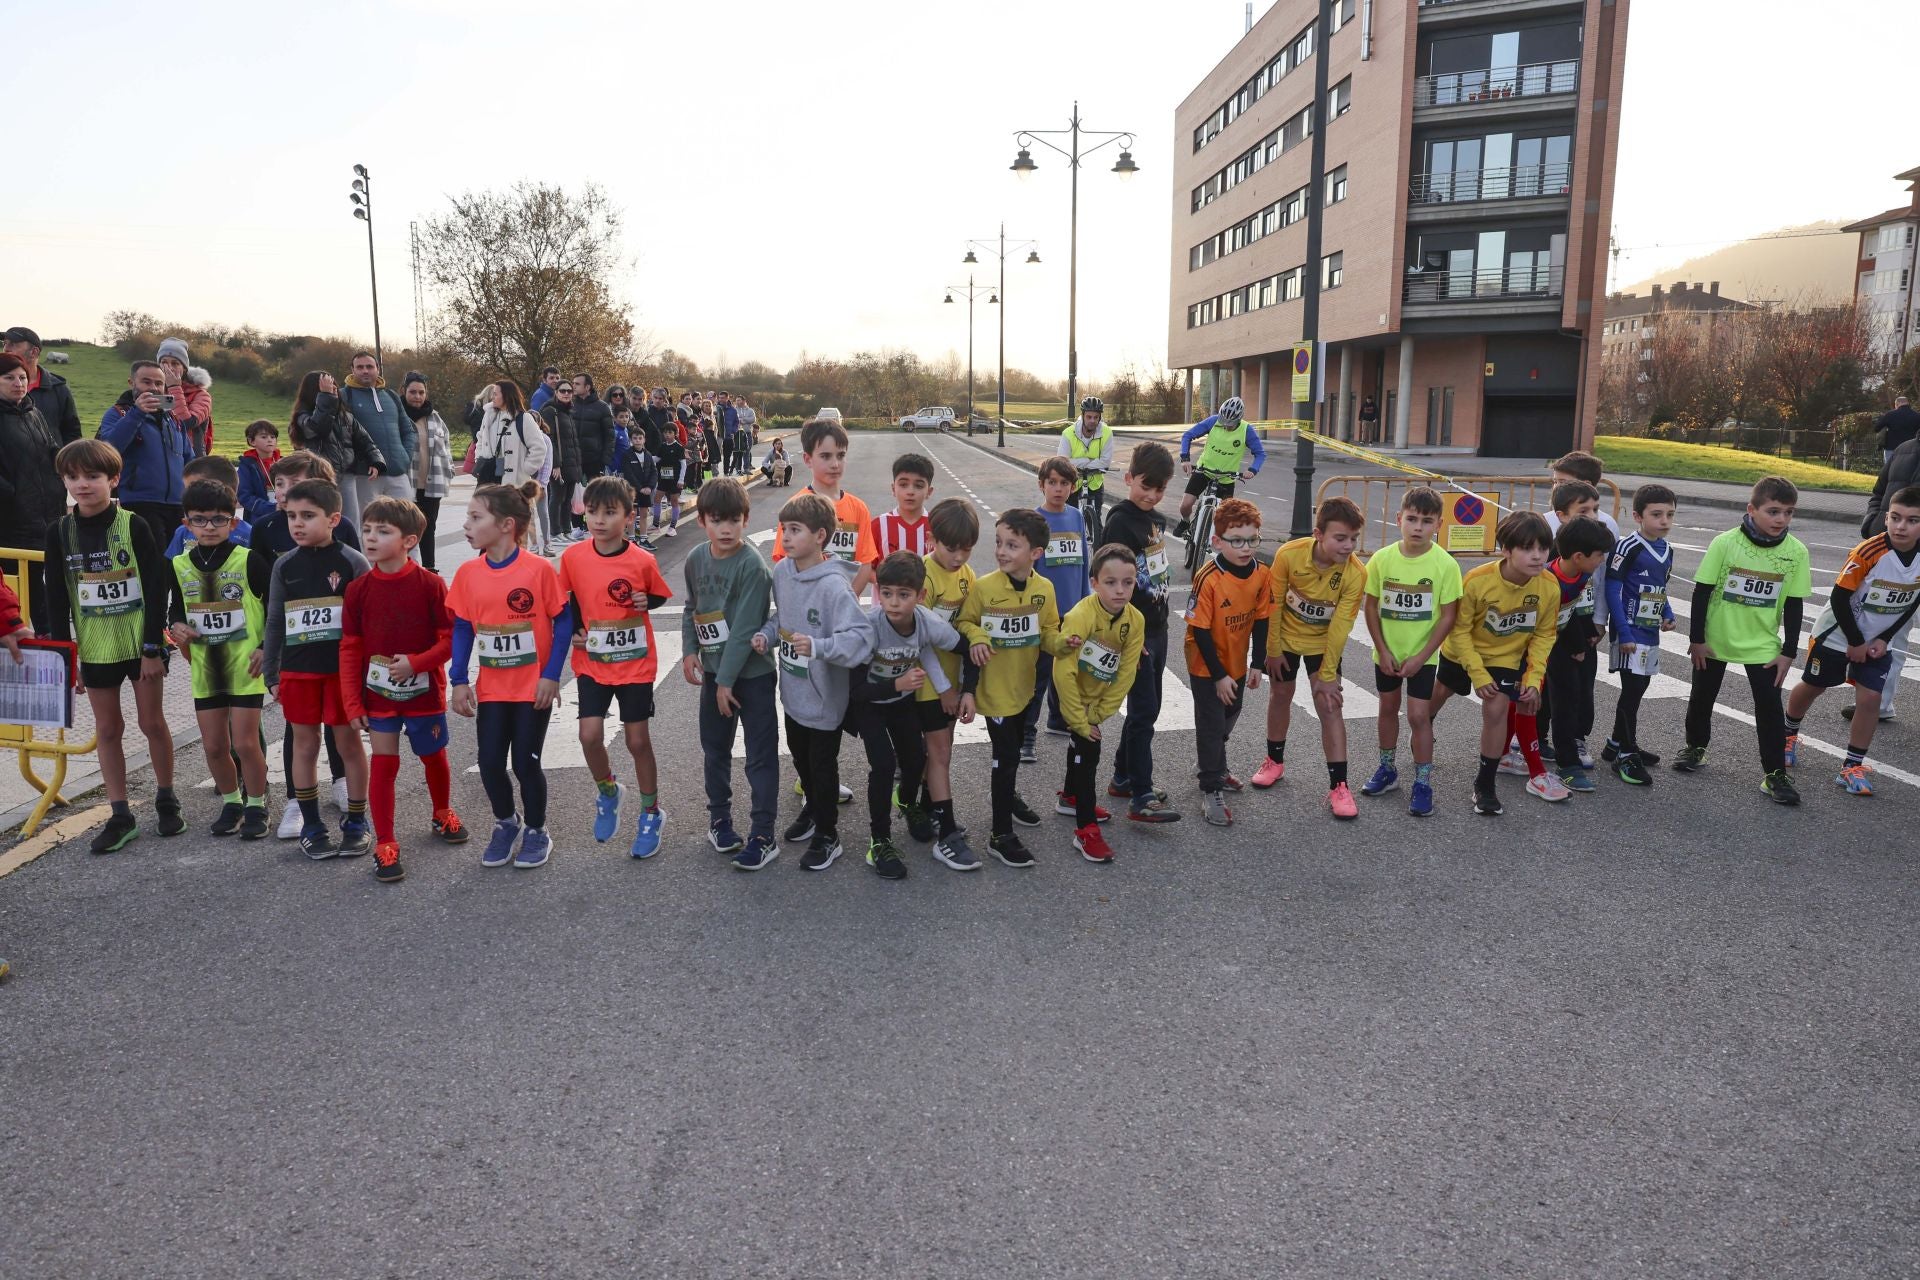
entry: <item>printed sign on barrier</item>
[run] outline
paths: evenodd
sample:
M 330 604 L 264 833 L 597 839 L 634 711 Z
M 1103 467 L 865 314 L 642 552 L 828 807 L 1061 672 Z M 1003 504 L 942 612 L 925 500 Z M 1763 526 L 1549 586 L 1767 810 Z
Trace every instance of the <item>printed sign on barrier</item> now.
M 1440 545 L 1451 554 L 1490 555 L 1494 544 L 1493 531 L 1493 505 L 1481 496 L 1471 493 L 1457 493 L 1445 497 L 1444 504 Z

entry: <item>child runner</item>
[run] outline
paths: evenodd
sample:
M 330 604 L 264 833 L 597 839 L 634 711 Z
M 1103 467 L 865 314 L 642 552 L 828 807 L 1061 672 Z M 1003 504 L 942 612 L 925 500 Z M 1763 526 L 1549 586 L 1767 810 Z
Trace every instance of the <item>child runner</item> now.
M 233 492 L 238 479 L 235 464 L 224 457 L 214 455 L 195 458 L 183 466 L 183 485 L 200 480 L 210 480 Z M 229 510 L 230 523 L 225 535 L 242 548 L 250 547 L 253 526 L 240 511 L 237 499 L 235 507 Z M 183 518 L 182 523 L 175 527 L 162 556 L 169 564 L 195 542 L 195 537 Z
M 1920 598 L 1920 486 L 1907 486 L 1893 493 L 1885 512 L 1885 529 L 1854 547 L 1814 627 L 1807 650 L 1802 679 L 1790 695 L 1786 711 L 1786 764 L 1791 768 L 1795 763 L 1801 722 L 1821 693 L 1845 680 L 1855 684 L 1855 707 L 1846 759 L 1834 782 L 1851 795 L 1872 796 L 1871 770 L 1864 762 L 1878 724 L 1881 692 L 1892 666 L 1905 659 L 1891 651 L 1890 642 L 1911 621 Z
M 1057 606 L 1063 615 L 1087 597 L 1090 591 L 1088 561 L 1092 549 L 1087 543 L 1087 527 L 1083 511 L 1068 504 L 1078 479 L 1073 465 L 1066 457 L 1055 455 L 1042 461 L 1038 475 L 1043 504 L 1037 509 L 1050 529 L 1039 571 L 1054 585 Z M 1023 719 L 1022 763 L 1036 762 L 1036 732 L 1042 708 L 1041 690 L 1046 695 L 1048 732 L 1065 737 L 1071 732 L 1061 714 L 1058 693 L 1052 681 L 1053 657 L 1042 653 L 1036 674 L 1037 691 Z
M 658 802 L 658 773 L 650 732 L 658 658 L 651 612 L 663 606 L 672 594 L 652 554 L 630 543 L 625 535 L 633 514 L 633 496 L 624 479 L 599 475 L 586 484 L 584 498 L 587 540 L 570 545 L 558 560 L 560 589 L 575 601 L 581 624 L 573 639 L 580 744 L 597 789 L 594 838 L 604 844 L 618 831 L 625 788 L 615 780 L 604 737 L 606 713 L 617 697 L 625 744 L 633 760 L 640 807 L 630 856 L 649 858 L 660 848 L 664 821 Z
M 1558 759 L 1557 744 L 1551 732 L 1539 743 L 1542 757 L 1563 771 L 1567 765 L 1590 770 L 1596 765 L 1587 745 L 1593 727 L 1592 708 L 1598 663 L 1577 663 L 1571 672 L 1579 677 L 1586 708 L 1584 719 L 1575 718 L 1576 762 Z M 1551 509 L 1547 514 L 1548 528 L 1556 536 L 1566 522 L 1579 518 L 1600 519 L 1598 487 L 1580 479 L 1556 483 L 1550 498 Z M 1600 609 L 1605 600 L 1606 565 L 1604 561 L 1591 576 L 1578 608 L 1587 625 L 1582 627 L 1596 647 L 1605 636 L 1607 617 Z M 1538 722 L 1550 726 L 1554 723 L 1553 704 L 1556 683 L 1550 672 L 1542 693 Z M 1617 531 L 1610 521 L 1604 526 L 1617 542 Z M 1566 640 L 1564 623 L 1558 641 Z M 1503 760 L 1503 771 L 1515 772 L 1505 766 L 1511 762 Z
M 1555 749 L 1554 759 L 1561 782 L 1572 792 L 1591 792 L 1595 789 L 1589 766 L 1579 763 L 1584 758 L 1583 740 L 1578 737 L 1581 725 L 1592 723 L 1592 668 L 1596 665 L 1600 633 L 1595 621 L 1594 577 L 1614 546 L 1613 537 L 1595 517 L 1573 515 L 1560 525 L 1555 538 L 1557 557 L 1548 565 L 1559 590 L 1555 643 L 1547 659 L 1545 685 L 1551 696 L 1545 700 L 1550 708 L 1549 732 Z
M 1456 619 L 1445 641 L 1430 711 L 1435 718 L 1451 696 L 1477 692 L 1481 701 L 1480 763 L 1473 788 L 1474 812 L 1494 817 L 1504 813 L 1494 785 L 1501 753 L 1508 738 L 1516 736 L 1531 774 L 1526 790 L 1546 801 L 1564 801 L 1569 794 L 1556 776 L 1548 773 L 1538 754 L 1536 716 L 1546 659 L 1555 641 L 1559 590 L 1547 567 L 1553 541 L 1545 520 L 1535 512 L 1512 512 L 1495 529 L 1501 559 L 1479 566 L 1464 576 Z
M 1713 708 L 1729 662 L 1743 664 L 1754 702 L 1755 727 L 1763 770 L 1762 791 L 1778 804 L 1797 805 L 1800 797 L 1787 771 L 1786 728 L 1779 689 L 1797 652 L 1805 601 L 1811 590 L 1810 557 L 1805 545 L 1788 531 L 1797 502 L 1797 488 L 1782 477 L 1765 477 L 1755 484 L 1740 526 L 1715 537 L 1696 572 L 1691 608 L 1689 652 L 1694 669 L 1686 717 L 1686 744 L 1674 759 L 1674 770 L 1693 773 L 1704 766 L 1711 733 Z
M 1374 682 L 1379 695 L 1378 732 L 1380 763 L 1360 793 L 1374 797 L 1396 788 L 1399 776 L 1395 765 L 1403 687 L 1415 774 L 1409 794 L 1409 813 L 1428 817 L 1433 811 L 1432 777 L 1434 742 L 1431 713 L 1437 656 L 1456 619 L 1463 579 L 1456 559 L 1433 542 L 1442 517 L 1442 500 L 1432 488 L 1414 485 L 1405 492 L 1399 512 L 1400 539 L 1376 551 L 1367 563 L 1364 615 L 1373 644 Z
M 1675 627 L 1675 616 L 1667 596 L 1673 555 L 1666 539 L 1675 518 L 1677 502 L 1674 492 L 1664 485 L 1646 484 L 1634 492 L 1633 505 L 1636 528 L 1616 542 L 1605 586 L 1614 641 L 1610 669 L 1619 675 L 1620 688 L 1612 734 L 1602 750 L 1602 760 L 1613 763 L 1616 776 L 1628 784 L 1646 786 L 1653 781 L 1646 767 L 1660 762 L 1658 756 L 1642 748 L 1638 734 L 1638 711 L 1653 676 L 1658 673 L 1660 636 Z
M 917 797 L 904 810 L 909 832 L 916 840 L 933 839 L 932 856 L 951 869 L 966 872 L 981 866 L 954 814 L 950 774 L 955 718 L 972 723 L 974 699 L 956 687 L 938 695 L 929 683 L 916 692 L 916 710 L 925 741 L 927 763 Z M 932 613 L 951 625 L 976 585 L 976 574 L 968 562 L 979 535 L 978 517 L 968 500 L 946 499 L 934 506 L 928 521 L 932 547 L 926 558 L 925 604 Z M 963 678 L 962 662 L 943 653 L 938 658 L 949 685 Z
M 1059 633 L 1059 618 L 1051 583 L 1034 571 L 1048 538 L 1045 520 L 1029 508 L 1004 511 L 996 526 L 995 557 L 1000 569 L 978 580 L 958 612 L 954 623 L 970 643 L 972 660 L 983 669 L 973 704 L 986 716 L 992 749 L 991 772 L 992 830 L 989 850 L 1009 867 L 1026 868 L 1036 865 L 1033 856 L 1013 832 L 1013 823 L 1038 827 L 1040 817 L 1018 796 L 1016 788 L 1023 713 L 1034 694 L 1034 671 L 1041 651 L 1060 656 L 1069 652 Z M 1060 796 L 1058 806 L 1077 813 L 1079 797 Z M 969 708 L 963 696 L 962 714 Z
M 1107 795 L 1130 800 L 1130 821 L 1162 824 L 1180 819 L 1165 792 L 1154 788 L 1152 746 L 1154 723 L 1160 713 L 1168 643 L 1168 621 L 1171 568 L 1165 544 L 1166 525 L 1157 508 L 1174 473 L 1173 457 L 1164 445 L 1151 441 L 1134 447 L 1125 477 L 1126 499 L 1116 504 L 1103 523 L 1103 538 L 1133 549 L 1136 562 L 1136 584 L 1132 604 L 1141 613 L 1146 629 L 1140 668 L 1128 693 L 1126 714 Z
M 296 548 L 273 563 L 264 646 L 264 676 L 294 733 L 292 770 L 295 800 L 302 814 L 301 849 L 312 859 L 362 855 L 373 846 L 367 817 L 368 761 L 358 732 L 345 732 L 348 719 L 340 691 L 340 647 L 346 586 L 370 569 L 362 553 L 333 539 L 341 512 L 340 490 L 324 480 L 304 480 L 287 491 L 281 507 Z M 323 727 L 332 728 L 343 761 L 348 800 L 337 845 L 320 815 L 316 771 Z
M 458 715 L 477 718 L 479 768 L 496 822 L 480 865 L 537 868 L 547 863 L 553 843 L 547 831 L 547 786 L 540 755 L 575 625 L 552 564 L 523 550 L 541 492 L 536 480 L 518 486 L 482 485 L 471 499 L 464 524 L 465 539 L 481 554 L 457 570 L 447 602 L 454 617 L 451 708 Z M 480 663 L 477 689 L 469 683 L 475 649 Z M 515 814 L 513 780 L 520 786 L 521 816 Z
M 682 616 L 683 678 L 700 687 L 699 727 L 709 822 L 708 843 L 719 853 L 732 855 L 735 868 L 744 872 L 761 870 L 778 855 L 774 835 L 778 797 L 778 714 L 773 660 L 753 649 L 752 638 L 765 625 L 771 604 L 771 571 L 763 555 L 744 539 L 751 504 L 744 484 L 724 477 L 703 486 L 696 498 L 696 515 L 708 541 L 690 551 L 684 566 L 686 599 Z M 737 728 L 745 726 L 745 771 L 750 791 L 750 830 L 744 846 L 732 823 L 732 757 Z
M 892 465 L 892 491 L 896 504 L 894 511 L 873 518 L 871 532 L 876 554 L 880 559 L 899 551 L 909 551 L 919 558 L 928 552 L 928 523 L 926 505 L 933 491 L 934 463 L 930 458 L 918 453 L 905 453 L 895 459 Z
M 75 509 L 51 524 L 46 545 L 45 612 L 51 639 L 76 642 L 81 678 L 95 722 L 100 769 L 112 813 L 90 846 L 97 855 L 117 851 L 140 834 L 128 805 L 120 684 L 132 683 L 138 725 L 146 740 L 157 788 L 155 802 L 159 833 L 168 837 L 186 830 L 173 786 L 173 745 L 163 706 L 164 654 L 162 643 L 170 578 L 150 526 L 113 500 L 121 469 L 120 453 L 103 440 L 85 439 L 69 442 L 56 453 L 55 465 Z
M 1194 697 L 1196 742 L 1203 816 L 1210 825 L 1226 826 L 1234 820 L 1222 792 L 1242 788 L 1227 766 L 1227 744 L 1244 704 L 1246 690 L 1259 688 L 1261 669 L 1249 666 L 1249 644 L 1253 653 L 1266 654 L 1274 605 L 1272 575 L 1256 562 L 1262 520 L 1257 506 L 1237 497 L 1221 502 L 1212 525 L 1213 555 L 1193 577 L 1185 620 L 1185 659 Z
M 681 496 L 689 464 L 687 447 L 681 438 L 678 424 L 670 421 L 662 433 L 657 460 L 657 484 L 653 510 L 652 527 L 668 537 L 676 536 Z
M 1267 756 L 1251 781 L 1256 789 L 1271 787 L 1285 775 L 1284 755 L 1296 678 L 1303 665 L 1309 674 L 1314 709 L 1319 720 L 1330 785 L 1329 806 L 1336 819 L 1357 819 L 1358 809 L 1348 783 L 1347 747 L 1340 668 L 1343 652 L 1364 595 L 1366 572 L 1354 550 L 1364 529 L 1364 516 L 1350 499 L 1335 497 L 1323 500 L 1316 511 L 1314 535 L 1288 542 L 1277 551 L 1271 569 L 1274 625 L 1269 632 L 1265 666 L 1271 679 L 1267 715 Z
M 1054 666 L 1053 680 L 1072 741 L 1061 799 L 1071 798 L 1075 808 L 1074 848 L 1089 862 L 1111 864 L 1115 854 L 1101 832 L 1099 811 L 1094 803 L 1103 722 L 1119 710 L 1136 675 L 1144 641 L 1144 620 L 1130 602 L 1134 592 L 1136 571 L 1132 549 L 1110 542 L 1096 551 L 1092 559 L 1092 593 L 1075 605 L 1061 621 L 1063 655 Z
M 268 833 L 266 762 L 259 728 L 266 687 L 260 675 L 272 568 L 263 560 L 254 559 L 233 537 L 235 495 L 217 481 L 199 479 L 185 485 L 183 527 L 191 531 L 195 542 L 171 561 L 176 583 L 170 611 L 171 635 L 189 661 L 197 721 L 210 772 L 224 807 L 210 829 L 214 835 L 240 834 L 243 839 L 259 839 Z
M 783 835 L 788 842 L 810 842 L 801 864 L 804 870 L 825 871 L 843 851 L 837 833 L 838 756 L 849 703 L 850 669 L 866 661 L 872 652 L 873 629 L 850 589 L 847 572 L 826 553 L 837 526 L 834 507 L 825 497 L 804 491 L 788 501 L 779 514 L 783 558 L 774 566 L 772 578 L 773 614 L 752 639 L 756 653 L 777 650 L 789 748 L 805 799 L 802 813 Z
M 384 495 L 368 503 L 361 512 L 363 545 L 371 563 L 371 571 L 350 583 L 345 594 L 340 663 L 341 697 L 355 733 L 370 730 L 372 743 L 369 805 L 375 832 L 375 877 L 386 883 L 404 878 L 395 829 L 395 803 L 401 733 L 421 762 L 431 801 L 431 831 L 448 845 L 467 842 L 469 834 L 452 806 L 444 668 L 451 654 L 453 625 L 444 580 L 411 557 L 430 529 L 424 512 L 411 501 Z

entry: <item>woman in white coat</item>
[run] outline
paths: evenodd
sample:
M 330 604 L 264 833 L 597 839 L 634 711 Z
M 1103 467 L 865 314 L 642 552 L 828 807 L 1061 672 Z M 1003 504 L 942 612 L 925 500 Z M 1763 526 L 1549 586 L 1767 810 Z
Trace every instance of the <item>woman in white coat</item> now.
M 505 378 L 480 393 L 486 404 L 475 439 L 475 461 L 498 458 L 500 465 L 499 483 L 517 487 L 530 479 L 546 484 L 551 468 L 550 439 L 536 416 L 528 411 L 517 383 Z M 537 553 L 546 554 L 546 532 L 537 507 L 532 543 Z

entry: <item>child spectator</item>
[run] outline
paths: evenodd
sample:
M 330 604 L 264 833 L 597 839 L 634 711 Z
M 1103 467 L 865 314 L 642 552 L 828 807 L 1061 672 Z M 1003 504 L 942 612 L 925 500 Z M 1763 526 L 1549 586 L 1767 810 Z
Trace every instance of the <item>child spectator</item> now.
M 1642 748 L 1638 732 L 1638 710 L 1654 675 L 1658 674 L 1660 634 L 1675 627 L 1675 617 L 1667 595 L 1673 555 L 1665 537 L 1673 525 L 1677 504 L 1675 493 L 1665 485 L 1647 484 L 1635 491 L 1633 505 L 1636 528 L 1616 542 L 1604 588 L 1614 641 L 1610 669 L 1619 675 L 1620 689 L 1612 734 L 1603 748 L 1602 759 L 1613 764 L 1617 778 L 1631 785 L 1649 785 L 1652 779 L 1646 768 L 1659 762 L 1659 756 Z
M 238 480 L 236 465 L 222 455 L 196 457 L 183 467 L 183 478 L 188 485 L 200 480 L 209 480 L 233 493 Z M 242 548 L 250 547 L 253 529 L 236 500 L 236 505 L 229 509 L 229 523 L 223 534 Z M 183 516 L 182 522 L 174 528 L 162 557 L 170 563 L 185 551 L 196 539 Z
M 157 830 L 166 837 L 186 830 L 173 786 L 173 745 L 163 706 L 164 656 L 162 642 L 170 579 L 150 524 L 116 502 L 113 495 L 121 472 L 121 454 L 103 439 L 81 439 L 62 445 L 54 460 L 74 509 L 49 526 L 46 547 L 45 614 L 51 639 L 76 643 L 81 679 L 95 723 L 100 771 L 112 813 L 90 846 L 93 854 L 115 853 L 140 834 L 129 807 L 120 684 L 132 683 L 138 725 L 146 740 L 155 781 Z
M 1088 861 L 1107 865 L 1115 855 L 1100 829 L 1101 814 L 1094 802 L 1103 723 L 1118 711 L 1136 675 L 1144 640 L 1144 621 L 1130 602 L 1134 591 L 1136 570 L 1131 549 L 1109 542 L 1093 554 L 1092 591 L 1061 619 L 1064 654 L 1054 666 L 1053 678 L 1071 738 L 1067 771 L 1061 799 L 1075 806 L 1074 848 Z
M 249 424 L 244 434 L 248 447 L 236 461 L 238 473 L 238 500 L 244 520 L 256 523 L 274 511 L 275 505 L 269 473 L 273 465 L 280 460 L 277 426 L 269 420 L 259 419 Z
M 1274 626 L 1269 630 L 1265 661 L 1271 681 L 1267 714 L 1267 755 L 1251 783 L 1262 790 L 1282 780 L 1295 683 L 1302 666 L 1308 671 L 1315 712 L 1318 716 L 1329 779 L 1329 806 L 1336 819 L 1357 819 L 1357 804 L 1350 789 L 1340 663 L 1364 594 L 1366 570 L 1354 552 L 1364 528 L 1364 517 L 1352 500 L 1337 496 L 1321 502 L 1316 512 L 1314 535 L 1285 543 L 1276 554 L 1271 568 Z
M 1380 763 L 1360 793 L 1375 797 L 1396 788 L 1399 777 L 1395 763 L 1403 695 L 1415 769 L 1408 807 L 1411 815 L 1425 817 L 1433 812 L 1432 776 L 1434 744 L 1431 710 L 1438 653 L 1456 621 L 1463 580 L 1456 559 L 1433 542 L 1443 513 L 1440 495 L 1426 486 L 1412 486 L 1404 493 L 1399 513 L 1400 539 L 1376 551 L 1367 563 L 1363 612 L 1373 645 L 1374 683 L 1379 696 L 1378 727 Z
M 1088 532 L 1084 514 L 1078 507 L 1068 505 L 1078 478 L 1072 461 L 1057 455 L 1046 458 L 1041 464 L 1038 475 L 1043 504 L 1037 509 L 1050 529 L 1039 570 L 1054 587 L 1057 606 L 1064 615 L 1089 595 L 1088 561 L 1092 548 L 1087 545 Z M 1066 737 L 1070 732 L 1060 711 L 1059 696 L 1052 679 L 1053 657 L 1042 653 L 1036 675 L 1038 689 L 1023 718 L 1022 763 L 1035 762 L 1036 732 L 1042 707 L 1041 690 L 1045 693 L 1048 732 Z
M 1547 659 L 1545 685 L 1550 696 L 1542 700 L 1551 707 L 1549 724 L 1560 781 L 1572 792 L 1593 792 L 1590 764 L 1580 763 L 1585 757 L 1584 740 L 1578 736 L 1581 724 L 1592 724 L 1593 675 L 1600 635 L 1595 619 L 1594 576 L 1614 545 L 1612 536 L 1594 517 L 1573 516 L 1561 524 L 1555 538 L 1557 557 L 1548 565 L 1559 590 L 1555 643 Z
M 732 856 L 736 870 L 758 871 L 774 860 L 778 851 L 773 830 L 777 814 L 778 770 L 778 717 L 773 660 L 754 648 L 752 640 L 766 623 L 771 603 L 771 571 L 760 551 L 745 541 L 745 524 L 751 509 L 748 492 L 740 481 L 723 478 L 703 486 L 696 498 L 696 515 L 707 541 L 690 552 L 684 566 L 686 598 L 682 616 L 683 678 L 700 687 L 699 727 L 709 822 L 708 842 L 717 852 Z M 732 756 L 737 727 L 745 725 L 746 776 L 750 792 L 750 829 L 743 845 L 732 822 Z
M 1132 604 L 1142 615 L 1145 629 L 1140 668 L 1128 693 L 1126 718 L 1115 755 L 1113 777 L 1108 786 L 1108 796 L 1129 799 L 1129 820 L 1148 823 L 1175 822 L 1180 818 L 1165 792 L 1154 787 L 1152 745 L 1154 723 L 1160 713 L 1168 643 L 1167 627 L 1171 569 L 1165 543 L 1166 519 L 1156 510 L 1174 473 L 1173 456 L 1163 444 L 1148 442 L 1134 447 L 1125 478 L 1127 498 L 1106 515 L 1102 537 L 1132 549 L 1136 562 L 1136 583 Z
M 1203 817 L 1213 826 L 1231 825 L 1233 819 L 1223 791 L 1241 787 L 1228 768 L 1227 745 L 1244 705 L 1246 690 L 1260 687 L 1261 668 L 1249 665 L 1249 644 L 1253 653 L 1266 654 L 1274 605 L 1272 575 L 1256 562 L 1261 536 L 1261 514 L 1253 503 L 1233 497 L 1220 503 L 1211 526 L 1214 554 L 1194 575 L 1185 616 L 1185 658 L 1194 698 L 1196 742 Z

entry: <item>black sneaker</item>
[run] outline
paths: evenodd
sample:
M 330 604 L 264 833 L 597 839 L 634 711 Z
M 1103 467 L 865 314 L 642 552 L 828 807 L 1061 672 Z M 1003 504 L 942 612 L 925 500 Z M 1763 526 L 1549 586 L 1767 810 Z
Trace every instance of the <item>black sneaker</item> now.
M 232 835 L 238 830 L 245 814 L 245 808 L 242 804 L 233 802 L 223 802 L 221 813 L 211 825 L 209 829 L 212 834 L 218 836 Z
M 90 851 L 95 854 L 105 854 L 115 852 L 123 848 L 138 836 L 139 832 L 136 820 L 129 814 L 112 814 L 105 825 L 90 844 Z
M 1650 785 L 1652 778 L 1641 758 L 1637 754 L 1630 752 L 1618 756 L 1614 762 L 1614 772 L 1619 780 L 1630 785 L 1641 786 Z
M 842 852 L 842 845 L 836 840 L 822 834 L 814 836 L 801 861 L 802 869 L 810 871 L 823 871 L 831 867 Z
M 255 840 L 263 838 L 268 834 L 270 825 L 267 811 L 264 805 L 246 805 L 244 809 L 244 813 L 239 831 L 241 840 Z
M 995 857 L 1007 866 L 1022 869 L 1032 868 L 1036 861 L 1016 834 L 993 835 L 990 840 L 990 850 Z
M 1676 772 L 1693 773 L 1703 768 L 1706 762 L 1707 748 L 1688 745 L 1681 748 L 1671 766 Z
M 300 845 L 303 853 L 312 860 L 320 860 L 337 857 L 340 851 L 326 825 L 322 823 L 316 826 L 304 829 L 300 838 Z
M 936 830 L 931 812 L 926 807 L 916 804 L 907 804 L 903 810 L 905 823 L 911 838 L 922 843 L 929 843 L 935 838 Z
M 161 836 L 173 836 L 185 832 L 187 824 L 184 819 L 179 801 L 175 798 L 170 800 L 156 799 L 157 829 Z
M 1012 800 L 1011 809 L 1011 816 L 1016 823 L 1029 827 L 1037 827 L 1041 825 L 1041 817 L 1025 803 L 1017 794 Z
M 866 857 L 867 863 L 881 878 L 900 879 L 907 877 L 907 869 L 890 839 L 870 839 Z
M 1797 806 L 1800 802 L 1800 796 L 1789 775 L 1785 770 L 1776 770 L 1764 776 L 1760 789 L 1776 804 L 1788 806 Z
M 814 833 L 814 824 L 809 814 L 803 813 L 783 832 L 783 839 L 788 842 L 798 843 L 810 840 Z
M 1476 814 L 1488 816 L 1501 816 L 1504 812 L 1504 808 L 1494 788 L 1475 785 L 1473 792 L 1473 809 Z
M 1618 759 L 1631 755 L 1637 757 L 1641 765 L 1652 766 L 1659 764 L 1661 757 L 1654 753 L 1637 748 L 1631 751 L 1622 751 L 1610 740 L 1602 749 L 1601 760 L 1605 763 L 1613 763 Z
M 1170 535 L 1177 540 L 1186 540 L 1191 532 L 1191 523 L 1189 519 L 1183 517 L 1177 521 Z
M 1021 762 L 1027 764 L 1037 763 L 1036 736 L 1030 732 L 1024 737 L 1020 748 L 1019 757 Z

